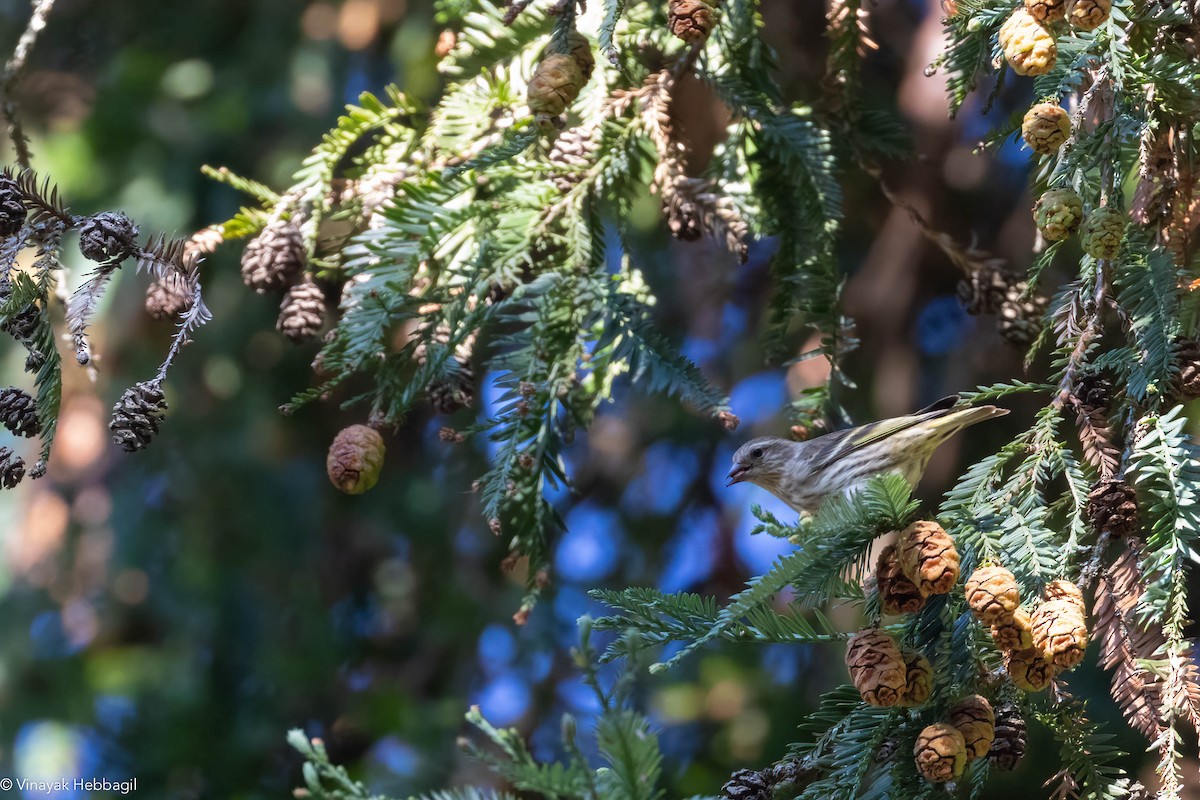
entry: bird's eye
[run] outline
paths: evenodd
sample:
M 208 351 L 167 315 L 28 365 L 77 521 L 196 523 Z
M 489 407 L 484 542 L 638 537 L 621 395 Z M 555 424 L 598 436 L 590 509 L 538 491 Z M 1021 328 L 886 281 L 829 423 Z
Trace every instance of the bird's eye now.
M 760 459 L 764 454 L 763 448 L 756 448 L 751 451 L 751 457 L 755 459 Z

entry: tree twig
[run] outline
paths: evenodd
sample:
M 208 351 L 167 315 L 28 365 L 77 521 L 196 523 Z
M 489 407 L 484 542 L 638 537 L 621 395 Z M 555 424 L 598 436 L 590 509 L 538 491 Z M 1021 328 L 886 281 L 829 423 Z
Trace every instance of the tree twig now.
M 31 151 L 21 123 L 16 102 L 13 98 L 13 93 L 30 54 L 41 32 L 45 28 L 48 17 L 56 0 L 33 0 L 31 15 L 26 27 L 18 41 L 0 76 L 0 94 L 4 98 L 0 108 L 7 123 L 9 136 L 13 143 L 17 164 L 26 169 L 31 168 Z

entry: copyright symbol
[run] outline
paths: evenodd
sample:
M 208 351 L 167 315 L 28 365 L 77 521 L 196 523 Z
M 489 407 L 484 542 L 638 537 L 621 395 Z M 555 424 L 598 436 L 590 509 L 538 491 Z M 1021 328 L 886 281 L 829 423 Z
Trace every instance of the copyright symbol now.
M 6 778 L 0 779 L 0 789 L 7 791 L 11 790 L 13 787 L 13 782 L 10 778 Z

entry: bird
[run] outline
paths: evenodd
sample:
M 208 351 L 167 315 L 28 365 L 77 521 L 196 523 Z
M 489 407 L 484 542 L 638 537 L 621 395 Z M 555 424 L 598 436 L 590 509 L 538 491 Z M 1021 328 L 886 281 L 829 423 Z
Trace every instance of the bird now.
M 953 395 L 942 399 L 915 414 L 885 419 L 799 442 L 775 437 L 758 437 L 744 444 L 735 453 L 726 484 L 751 483 L 770 492 L 803 516 L 814 515 L 827 497 L 852 494 L 874 476 L 897 472 L 915 489 L 933 452 L 953 434 L 971 425 L 1008 414 L 1008 409 L 989 405 L 955 407 L 959 397 Z

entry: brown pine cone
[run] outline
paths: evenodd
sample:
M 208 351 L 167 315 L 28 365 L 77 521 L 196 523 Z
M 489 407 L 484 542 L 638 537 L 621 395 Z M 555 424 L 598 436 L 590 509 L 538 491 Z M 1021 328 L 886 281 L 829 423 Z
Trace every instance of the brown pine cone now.
M 935 723 L 924 728 L 918 736 L 914 748 L 914 755 L 918 771 L 928 780 L 938 783 L 945 783 L 958 777 L 962 774 L 966 761 L 966 753 L 964 737 L 954 726 L 944 723 Z
M 1021 348 L 1026 347 L 1036 338 L 1043 325 L 1043 317 L 1047 303 L 1046 298 L 1039 295 L 1025 296 L 1028 284 L 1024 281 L 1020 281 L 1009 288 L 1008 294 L 1001 306 L 997 326 L 1000 333 L 1010 344 Z
M 145 300 L 146 311 L 153 319 L 160 320 L 175 318 L 192 307 L 193 295 L 179 276 L 173 273 L 169 273 L 163 277 L 154 281 L 147 288 Z
M 1071 134 L 1071 125 L 1070 114 L 1056 103 L 1038 103 L 1031 107 L 1024 116 L 1021 130 L 1023 139 L 1036 154 L 1047 155 L 1054 153 L 1064 144 Z
M 139 228 L 122 212 L 102 212 L 87 218 L 80 228 L 79 248 L 82 254 L 90 260 L 99 262 L 118 261 L 124 260 L 133 254 L 137 248 L 136 239 L 139 234 Z
M 383 439 L 377 431 L 364 425 L 351 425 L 338 433 L 328 451 L 326 464 L 328 477 L 335 487 L 345 493 L 354 495 L 364 493 L 376 485 L 383 465 L 385 450 Z
M 1028 76 L 1035 76 L 1047 73 L 1054 67 L 1057 57 L 1057 49 L 1054 37 L 1024 8 L 1018 8 L 1003 24 L 999 32 L 999 42 L 1007 62 L 1017 75 Z
M 460 356 L 454 356 L 458 366 L 448 378 L 431 383 L 426 392 L 428 401 L 439 413 L 450 414 L 472 405 L 475 393 L 474 372 L 470 362 Z
M 896 615 L 914 613 L 924 606 L 925 600 L 915 584 L 904 575 L 900 568 L 897 552 L 894 545 L 888 545 L 880 553 L 877 561 L 876 578 L 883 614 Z
M 1068 669 L 1075 666 L 1083 660 L 1088 642 L 1088 631 L 1084 615 L 1075 601 L 1066 599 L 1044 601 L 1035 611 L 1032 619 L 1034 649 L 1040 651 L 1045 659 L 1059 669 Z
M 4 174 L 0 174 L 0 238 L 7 238 L 16 234 L 23 226 L 27 217 L 27 211 L 16 181 Z
M 903 650 L 902 655 L 904 660 L 906 672 L 906 686 L 904 696 L 900 705 L 907 707 L 917 707 L 927 701 L 932 693 L 934 680 L 933 668 L 927 658 L 919 652 L 911 650 Z
M 1100 411 L 1104 410 L 1112 398 L 1113 390 L 1112 382 L 1099 372 L 1085 372 L 1077 379 L 1074 389 L 1074 396 L 1085 412 Z
M 960 559 L 953 540 L 936 521 L 918 521 L 909 525 L 901 535 L 897 547 L 900 566 L 904 575 L 917 586 L 919 592 L 924 596 L 948 593 L 957 581 Z
M 1193 339 L 1178 339 L 1176 343 L 1176 357 L 1179 363 L 1180 372 L 1177 385 L 1179 393 L 1185 401 L 1200 397 L 1200 341 Z
M 36 409 L 36 402 L 30 394 L 16 387 L 8 387 L 0 391 L 0 423 L 15 435 L 25 437 L 32 437 L 40 433 L 40 426 Z
M 184 243 L 184 255 L 185 263 L 211 253 L 225 241 L 224 226 L 220 224 L 213 224 L 197 231 Z
M 999 706 L 996 710 L 995 739 L 988 754 L 989 762 L 998 769 L 1007 771 L 1014 769 L 1024 756 L 1027 748 L 1027 727 L 1018 707 L 1012 702 Z
M 773 787 L 761 771 L 749 769 L 740 769 L 732 774 L 729 780 L 722 787 L 722 796 L 731 800 L 772 800 Z
M 324 291 L 308 276 L 289 289 L 285 295 L 281 305 L 276 328 L 293 342 L 298 343 L 317 337 L 324 322 L 326 308 Z
M 1048 582 L 1043 591 L 1044 600 L 1064 600 L 1074 605 L 1081 614 L 1086 614 L 1086 604 L 1081 588 L 1075 584 L 1064 579 L 1058 579 Z
M 114 407 L 109 427 L 113 434 L 113 442 L 118 445 L 126 452 L 132 453 L 144 449 L 151 442 L 165 416 L 163 412 L 168 408 L 160 384 L 156 381 L 138 382 L 126 391 Z
M 906 688 L 906 671 L 904 659 L 897 644 L 886 632 L 878 628 L 868 628 L 860 631 L 850 638 L 846 654 L 846 661 L 853 683 L 865 702 L 874 706 L 888 707 L 897 705 L 902 699 Z
M 1097 531 L 1108 531 L 1114 536 L 1121 537 L 1135 534 L 1140 530 L 1138 504 L 1135 491 L 1129 484 L 1121 480 L 1112 479 L 1099 481 L 1089 492 L 1086 510 L 1093 529 Z
M 556 53 L 548 55 L 537 64 L 534 73 L 527 86 L 527 99 L 531 114 L 552 117 L 560 116 L 578 96 L 586 80 L 576 60 L 570 55 Z
M 6 489 L 13 489 L 25 477 L 25 462 L 7 447 L 0 447 L 0 486 Z
M 284 289 L 303 270 L 307 260 L 307 254 L 300 229 L 294 221 L 279 219 L 270 223 L 253 239 L 246 245 L 241 261 L 241 272 L 244 284 L 259 294 Z
M 689 44 L 706 39 L 717 23 L 717 13 L 713 5 L 705 0 L 670 0 L 668 26 L 673 35 Z
M 568 36 L 568 46 L 569 52 L 579 68 L 585 84 L 590 80 L 595 68 L 595 61 L 590 40 L 583 34 L 573 29 Z
M 1091 31 L 1097 28 L 1110 18 L 1112 5 L 1111 0 L 1071 0 L 1067 15 L 1072 26 L 1087 31 Z
M 995 735 L 995 715 L 989 700 L 977 694 L 963 699 L 949 711 L 949 722 L 963 735 L 967 762 L 987 755 L 992 745 Z
M 1025 692 L 1040 692 L 1049 685 L 1057 673 L 1055 666 L 1044 659 L 1042 652 L 1035 647 L 1027 649 L 1007 651 L 1005 659 L 1005 668 L 1015 686 Z
M 1007 297 L 1011 286 L 1019 280 L 1015 276 L 995 268 L 986 267 L 973 273 L 967 278 L 960 280 L 957 286 L 957 294 L 966 311 L 972 315 L 989 314 L 996 314 Z
M 1032 615 L 1023 608 L 1018 607 L 1010 618 L 1004 619 L 992 625 L 990 629 L 990 634 L 998 649 L 1004 651 L 1025 650 L 1033 647 L 1032 628 Z
M 0 318 L 0 329 L 18 341 L 26 342 L 32 338 L 40 324 L 41 316 L 39 307 L 34 303 L 30 303 L 18 312 L 7 317 Z M 0 286 L 0 304 L 7 303 L 11 295 L 11 285 L 4 281 Z
M 1027 12 L 1036 20 L 1043 23 L 1061 20 L 1066 16 L 1066 0 L 1024 0 L 1024 5 Z
M 1011 619 L 1014 612 L 1020 605 L 1020 591 L 1014 575 L 1008 570 L 1000 566 L 984 566 L 975 570 L 968 579 L 965 586 L 965 597 L 974 615 L 985 625 L 994 625 L 1004 620 Z

